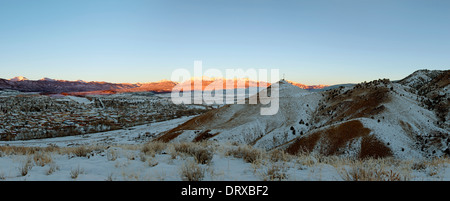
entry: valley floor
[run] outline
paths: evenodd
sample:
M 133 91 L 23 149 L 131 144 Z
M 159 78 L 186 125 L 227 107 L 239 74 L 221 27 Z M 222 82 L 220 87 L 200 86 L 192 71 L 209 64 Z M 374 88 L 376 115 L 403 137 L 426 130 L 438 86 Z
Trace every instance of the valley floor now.
M 0 181 L 80 181 L 84 180 L 93 181 L 118 181 L 127 180 L 174 181 L 191 180 L 214 181 L 232 181 L 287 180 L 304 181 L 383 180 L 450 180 L 450 159 L 446 158 L 422 159 L 396 159 L 392 158 L 363 160 L 330 156 L 303 154 L 296 156 L 289 155 L 281 151 L 266 151 L 243 145 L 227 143 L 206 142 L 196 143 L 174 143 L 148 142 L 148 136 L 175 127 L 192 117 L 184 117 L 179 119 L 139 126 L 128 129 L 86 135 L 26 141 L 0 142 Z

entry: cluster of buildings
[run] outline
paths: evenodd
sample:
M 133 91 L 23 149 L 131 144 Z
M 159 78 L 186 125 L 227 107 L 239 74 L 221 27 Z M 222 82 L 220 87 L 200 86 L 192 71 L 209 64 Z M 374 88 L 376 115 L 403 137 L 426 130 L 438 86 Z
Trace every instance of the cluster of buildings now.
M 115 95 L 107 96 L 93 96 L 85 97 L 63 96 L 47 96 L 36 94 L 15 94 L 6 96 L 0 96 L 0 140 L 6 141 L 13 140 L 23 140 L 67 136 L 106 131 L 119 129 L 148 123 L 176 118 L 182 116 L 199 114 L 205 111 L 204 109 L 182 105 L 175 105 L 166 99 L 155 96 Z

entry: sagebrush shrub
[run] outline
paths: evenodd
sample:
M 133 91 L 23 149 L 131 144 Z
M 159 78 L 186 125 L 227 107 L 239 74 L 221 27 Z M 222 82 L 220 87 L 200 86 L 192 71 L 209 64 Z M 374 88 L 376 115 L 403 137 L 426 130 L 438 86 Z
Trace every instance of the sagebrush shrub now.
M 162 151 L 164 151 L 167 145 L 166 143 L 158 141 L 154 141 L 156 142 L 150 142 L 142 146 L 141 152 L 147 155 L 153 155 L 162 153 Z
M 213 157 L 213 153 L 210 151 L 204 148 L 197 148 L 192 151 L 192 155 L 193 155 L 197 163 L 202 164 L 209 164 L 211 161 Z
M 226 155 L 230 155 L 235 157 L 237 158 L 241 158 L 245 161 L 249 163 L 253 163 L 261 159 L 262 157 L 262 151 L 258 150 L 260 149 L 253 148 L 249 146 L 240 146 L 236 148 L 234 148 L 232 149 L 227 151 Z
M 190 156 L 193 156 L 197 163 L 202 164 L 209 164 L 211 161 L 213 157 L 213 153 L 209 150 L 206 148 L 202 147 L 198 144 L 194 143 L 181 143 L 177 144 L 174 144 L 174 150 L 177 152 L 186 154 Z
M 182 165 L 180 171 L 181 176 L 183 181 L 199 181 L 203 180 L 205 172 L 205 169 L 196 163 L 191 161 Z
M 85 146 L 80 146 L 73 148 L 71 153 L 78 157 L 87 157 L 92 151 L 91 149 Z
M 53 161 L 51 156 L 47 153 L 45 153 L 41 151 L 38 151 L 40 152 L 36 152 L 33 156 L 33 159 L 36 165 L 43 167 L 47 164 L 51 163 Z

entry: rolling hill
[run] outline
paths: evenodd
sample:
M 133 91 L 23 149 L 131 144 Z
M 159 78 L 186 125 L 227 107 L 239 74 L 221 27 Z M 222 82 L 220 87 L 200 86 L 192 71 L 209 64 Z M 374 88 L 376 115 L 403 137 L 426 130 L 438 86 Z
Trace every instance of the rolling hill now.
M 300 152 L 315 152 L 327 155 L 334 155 L 353 156 L 362 158 L 391 156 L 404 158 L 441 156 L 450 154 L 449 121 L 449 91 L 448 93 L 450 71 L 439 71 L 419 70 L 402 80 L 393 82 L 387 79 L 381 79 L 354 85 L 345 85 L 324 91 L 313 92 L 301 89 L 284 80 L 279 82 L 279 112 L 272 116 L 266 116 L 260 115 L 260 109 L 267 106 L 260 104 L 240 104 L 226 105 L 196 117 L 175 128 L 160 134 L 155 140 L 167 141 L 197 141 L 208 140 L 243 143 L 266 149 L 281 149 L 294 155 Z

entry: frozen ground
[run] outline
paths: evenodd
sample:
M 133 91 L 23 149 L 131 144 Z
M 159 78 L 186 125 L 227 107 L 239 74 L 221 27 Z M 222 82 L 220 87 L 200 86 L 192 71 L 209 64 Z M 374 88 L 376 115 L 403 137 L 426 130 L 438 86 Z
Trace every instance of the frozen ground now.
M 201 176 L 195 179 L 216 181 L 275 180 L 351 180 L 357 177 L 361 179 L 398 180 L 450 180 L 450 160 L 446 158 L 424 160 L 404 159 L 383 159 L 362 161 L 336 157 L 326 157 L 315 155 L 290 156 L 279 152 L 271 152 L 235 144 L 210 142 L 206 143 L 184 143 L 192 150 L 207 150 L 213 156 L 204 164 L 196 162 L 194 153 L 184 153 L 181 148 L 182 143 L 148 143 L 145 137 L 177 126 L 192 117 L 184 117 L 179 119 L 139 126 L 128 129 L 79 136 L 25 141 L 5 142 L 0 142 L 0 180 L 9 181 L 50 181 L 113 180 L 129 180 L 174 181 L 187 180 L 191 172 L 197 170 Z M 85 155 L 80 154 L 79 148 L 83 148 Z

